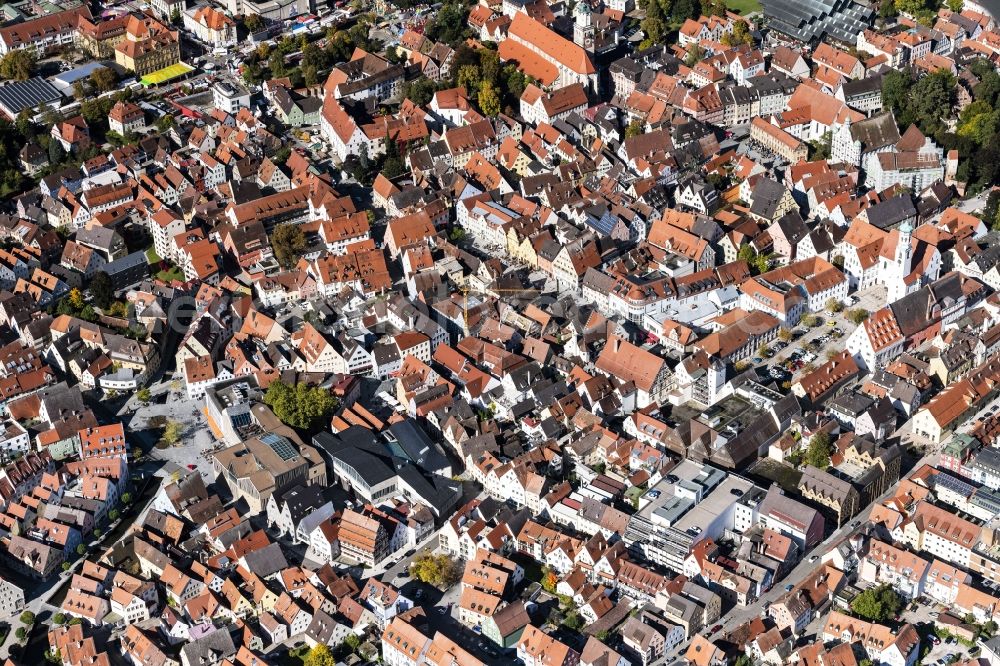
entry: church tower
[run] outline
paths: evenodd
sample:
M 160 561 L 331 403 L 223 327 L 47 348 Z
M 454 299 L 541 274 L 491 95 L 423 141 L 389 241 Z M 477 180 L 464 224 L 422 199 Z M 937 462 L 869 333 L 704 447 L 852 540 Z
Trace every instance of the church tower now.
M 573 12 L 574 18 L 574 42 L 589 52 L 593 52 L 595 43 L 595 29 L 593 22 L 592 10 L 586 0 L 578 0 Z
M 906 287 L 903 279 L 911 273 L 912 253 L 911 240 L 913 229 L 909 222 L 904 222 L 899 228 L 894 260 L 888 275 L 888 302 L 892 303 L 906 295 Z

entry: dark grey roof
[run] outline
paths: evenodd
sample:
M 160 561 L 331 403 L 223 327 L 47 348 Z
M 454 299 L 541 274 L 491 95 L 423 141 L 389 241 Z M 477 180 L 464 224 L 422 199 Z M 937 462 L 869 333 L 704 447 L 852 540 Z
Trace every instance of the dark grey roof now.
M 855 43 L 857 34 L 871 25 L 874 18 L 874 11 L 870 8 L 849 0 L 763 0 L 762 4 L 768 27 L 773 30 L 805 43 L 818 43 L 826 36 L 842 42 Z
M 263 548 L 247 553 L 244 558 L 247 568 L 253 573 L 264 578 L 283 570 L 288 567 L 288 563 L 285 558 L 279 544 L 275 543 L 271 543 Z
M 855 97 L 868 95 L 877 92 L 881 93 L 882 83 L 882 76 L 880 74 L 860 79 L 844 81 L 841 86 L 846 101 Z
M 327 456 L 340 461 L 355 470 L 369 486 L 374 486 L 394 477 L 396 473 L 391 458 L 377 440 L 372 432 L 359 426 L 353 426 L 335 435 L 330 433 L 320 433 L 314 436 L 313 445 Z
M 297 525 L 305 516 L 326 503 L 326 499 L 321 488 L 317 485 L 296 485 L 283 493 L 278 500 L 279 508 L 283 505 L 287 505 L 293 523 Z
M 855 417 L 859 416 L 870 408 L 875 404 L 875 400 L 869 396 L 858 393 L 850 392 L 839 395 L 828 403 L 829 407 L 845 414 Z
M 909 195 L 899 195 L 874 205 L 865 210 L 869 223 L 883 230 L 892 228 L 906 221 L 915 219 L 917 214 L 916 209 Z
M 229 632 L 224 629 L 217 629 L 211 633 L 189 642 L 182 647 L 182 652 L 187 663 L 192 665 L 215 664 L 236 655 L 236 648 Z
M 52 84 L 40 77 L 34 77 L 25 81 L 12 81 L 0 87 L 0 103 L 6 111 L 10 112 L 15 116 L 25 109 L 33 109 L 43 105 L 49 105 L 61 100 L 62 95 Z
M 414 465 L 406 465 L 399 469 L 400 480 L 416 495 L 415 499 L 420 500 L 439 516 L 448 516 L 450 510 L 457 502 L 461 495 L 461 484 L 439 475 L 423 475 Z
M 850 131 L 853 139 L 861 142 L 863 152 L 873 151 L 883 147 L 896 144 L 901 139 L 897 124 L 891 111 L 887 111 L 878 115 L 851 124 Z
M 392 424 L 387 430 L 390 437 L 390 448 L 394 443 L 401 451 L 393 451 L 415 464 L 425 471 L 437 473 L 450 468 L 450 463 L 440 448 L 418 424 L 412 418 Z
M 766 219 L 772 219 L 787 190 L 784 185 L 774 180 L 767 178 L 762 178 L 757 183 L 753 189 L 751 197 L 752 201 L 750 212 L 753 214 Z

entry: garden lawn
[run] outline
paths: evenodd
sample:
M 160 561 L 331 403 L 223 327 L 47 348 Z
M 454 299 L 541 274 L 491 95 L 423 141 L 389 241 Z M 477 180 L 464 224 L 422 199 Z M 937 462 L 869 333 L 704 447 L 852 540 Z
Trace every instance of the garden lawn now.
M 728 9 L 744 16 L 750 13 L 761 10 L 761 5 L 759 0 L 726 0 L 726 5 Z

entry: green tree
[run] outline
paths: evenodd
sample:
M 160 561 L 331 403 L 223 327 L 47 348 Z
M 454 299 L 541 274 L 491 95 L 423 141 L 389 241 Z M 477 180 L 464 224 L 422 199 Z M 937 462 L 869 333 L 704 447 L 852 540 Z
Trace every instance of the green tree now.
M 974 99 L 984 101 L 992 107 L 995 107 L 1000 99 L 1000 76 L 995 69 L 991 68 L 980 77 L 980 82 L 973 88 Z
M 29 79 L 35 74 L 37 63 L 37 59 L 34 51 L 27 49 L 16 49 L 9 52 L 0 59 L 0 78 L 7 79 L 12 79 L 22 81 Z
M 632 120 L 626 127 L 624 133 L 626 139 L 640 135 L 643 131 L 643 123 L 638 120 Z
M 303 65 L 301 69 L 304 83 L 306 86 L 310 87 L 320 83 L 321 77 L 318 68 L 314 65 Z
M 324 644 L 317 644 L 307 652 L 303 660 L 303 666 L 335 666 L 337 661 L 329 647 Z
M 294 266 L 303 252 L 306 248 L 306 239 L 300 226 L 296 224 L 281 224 L 275 228 L 271 238 L 272 249 L 279 264 L 285 268 L 290 268 Z
M 48 150 L 49 163 L 54 167 L 60 165 L 66 157 L 65 151 L 61 142 L 52 138 L 49 143 Z
M 86 554 L 87 550 L 85 545 L 83 544 L 78 544 L 76 548 L 76 552 L 78 556 L 82 556 Z
M 501 112 L 500 103 L 500 92 L 492 82 L 487 80 L 482 83 L 478 93 L 478 100 L 480 109 L 485 116 L 492 117 L 496 116 Z
M 699 62 L 705 57 L 706 53 L 703 47 L 699 43 L 694 43 L 689 48 L 684 61 L 688 67 L 692 67 Z
M 19 642 L 24 642 L 27 636 L 27 632 L 25 627 L 18 627 L 15 632 L 15 636 Z
M 810 152 L 810 160 L 816 161 L 829 159 L 831 155 L 832 145 L 832 132 L 826 132 L 822 137 L 816 140 L 809 142 Z
M 920 129 L 926 134 L 933 134 L 944 126 L 944 121 L 950 116 L 951 108 L 955 99 L 956 78 L 948 70 L 938 70 L 921 78 L 912 86 L 909 96 L 910 108 Z M 909 125 L 900 120 L 901 125 Z
M 459 68 L 457 78 L 457 85 L 465 88 L 470 98 L 476 96 L 481 80 L 480 71 L 478 65 L 464 65 Z
M 909 89 L 912 85 L 912 78 L 908 71 L 903 71 L 892 69 L 885 73 L 882 78 L 882 97 L 884 106 L 893 110 L 898 119 L 908 102 Z
M 291 155 L 291 147 L 287 145 L 280 147 L 271 158 L 273 163 L 280 166 L 284 166 L 287 162 Z
M 981 214 L 981 218 L 992 230 L 1000 230 L 1000 190 L 991 190 L 987 197 L 985 205 Z
M 360 638 L 356 634 L 350 633 L 344 640 L 343 644 L 347 650 L 348 650 L 352 653 L 356 652 L 360 645 Z
M 830 457 L 833 451 L 832 440 L 829 434 L 821 431 L 815 434 L 810 441 L 803 458 L 804 462 L 820 469 L 824 469 L 828 467 L 830 463 Z
M 317 424 L 319 420 L 328 417 L 336 407 L 337 401 L 328 390 L 301 383 L 291 386 L 280 381 L 274 381 L 269 385 L 263 400 L 285 424 L 306 430 Z
M 18 132 L 25 141 L 29 142 L 34 140 L 36 135 L 36 129 L 32 120 L 32 113 L 27 109 L 23 109 L 18 115 L 15 121 L 15 126 Z
M 405 84 L 403 94 L 404 99 L 408 99 L 418 106 L 424 106 L 431 101 L 435 92 L 435 83 L 425 76 L 421 76 Z
M 646 0 L 646 16 L 642 21 L 640 25 L 646 37 L 640 45 L 643 49 L 663 43 L 667 37 L 669 21 L 667 17 L 671 8 L 669 2 L 662 2 L 658 0 Z
M 399 156 L 386 158 L 382 168 L 382 174 L 387 178 L 391 180 L 404 174 L 407 170 L 406 163 Z
M 264 23 L 262 17 L 256 14 L 250 14 L 245 17 L 243 21 L 244 25 L 250 33 L 257 33 L 264 29 Z
M 735 666 L 752 666 L 752 660 L 745 652 L 740 654 L 737 658 L 735 662 Z
M 158 118 L 154 123 L 155 128 L 163 134 L 175 126 L 175 121 L 172 115 L 168 114 L 165 114 Z
M 483 48 L 479 50 L 479 66 L 483 82 L 489 82 L 495 85 L 499 85 L 502 72 L 502 67 L 499 56 L 497 51 Z
M 779 331 L 778 336 L 781 341 L 787 342 L 791 341 L 794 337 L 792 333 L 789 329 L 785 327 L 781 327 Z
M 744 244 L 739 248 L 737 259 L 746 261 L 752 272 L 759 274 L 769 271 L 771 258 L 770 254 L 758 254 L 754 248 L 749 244 Z
M 90 81 L 95 88 L 102 92 L 110 91 L 116 89 L 118 85 L 118 77 L 114 70 L 107 67 L 100 67 L 90 74 Z
M 852 612 L 866 620 L 880 623 L 896 616 L 903 609 L 903 601 L 896 591 L 888 584 L 885 584 L 869 588 L 859 594 L 851 601 L 850 606 Z
M 434 17 L 429 21 L 425 28 L 425 35 L 430 39 L 448 44 L 454 48 L 465 39 L 469 32 L 466 22 L 468 14 L 468 6 L 464 3 L 455 1 L 444 4 Z
M 128 492 L 124 492 L 121 497 L 121 504 L 124 506 L 130 506 L 132 503 L 132 495 Z
M 270 55 L 268 59 L 268 67 L 273 77 L 279 78 L 286 76 L 285 55 L 279 50 L 274 50 Z
M 839 299 L 835 298 L 829 298 L 826 303 L 825 306 L 828 311 L 835 314 L 840 312 L 844 309 L 844 305 Z
M 455 584 L 461 579 L 462 571 L 456 561 L 447 555 L 424 552 L 416 557 L 410 565 L 410 572 L 413 577 L 420 581 L 443 589 Z
M 747 22 L 741 20 L 734 23 L 732 33 L 728 33 L 723 36 L 721 41 L 724 45 L 731 46 L 737 46 L 745 44 L 752 44 L 753 38 Z
M 180 441 L 183 432 L 181 423 L 174 420 L 168 420 L 165 425 L 163 433 L 160 440 L 167 445 L 172 446 L 176 444 Z
M 701 12 L 701 8 L 700 3 L 696 0 L 676 0 L 673 5 L 671 14 L 675 23 L 681 23 L 687 19 L 691 19 L 698 18 Z
M 104 271 L 99 271 L 94 275 L 89 286 L 89 290 L 97 306 L 102 309 L 108 308 L 114 300 L 114 287 L 109 275 Z
M 862 308 L 857 308 L 849 311 L 847 314 L 847 319 L 856 325 L 859 325 L 867 319 L 870 313 L 866 310 Z
M 58 612 L 53 615 L 52 619 L 53 623 L 57 625 L 61 625 L 66 622 L 66 618 L 65 614 L 61 612 Z
M 35 614 L 30 611 L 24 611 L 19 617 L 21 623 L 25 625 L 31 625 L 35 624 L 36 618 Z

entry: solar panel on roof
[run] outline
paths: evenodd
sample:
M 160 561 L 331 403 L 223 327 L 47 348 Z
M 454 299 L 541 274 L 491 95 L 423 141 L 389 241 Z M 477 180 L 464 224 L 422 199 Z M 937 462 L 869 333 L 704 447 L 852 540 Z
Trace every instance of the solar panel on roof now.
M 61 100 L 62 96 L 57 89 L 44 79 L 40 77 L 36 77 L 23 81 L 12 81 L 0 87 L 0 107 L 13 117 L 25 109 L 32 109 L 44 105 L 51 105 Z

